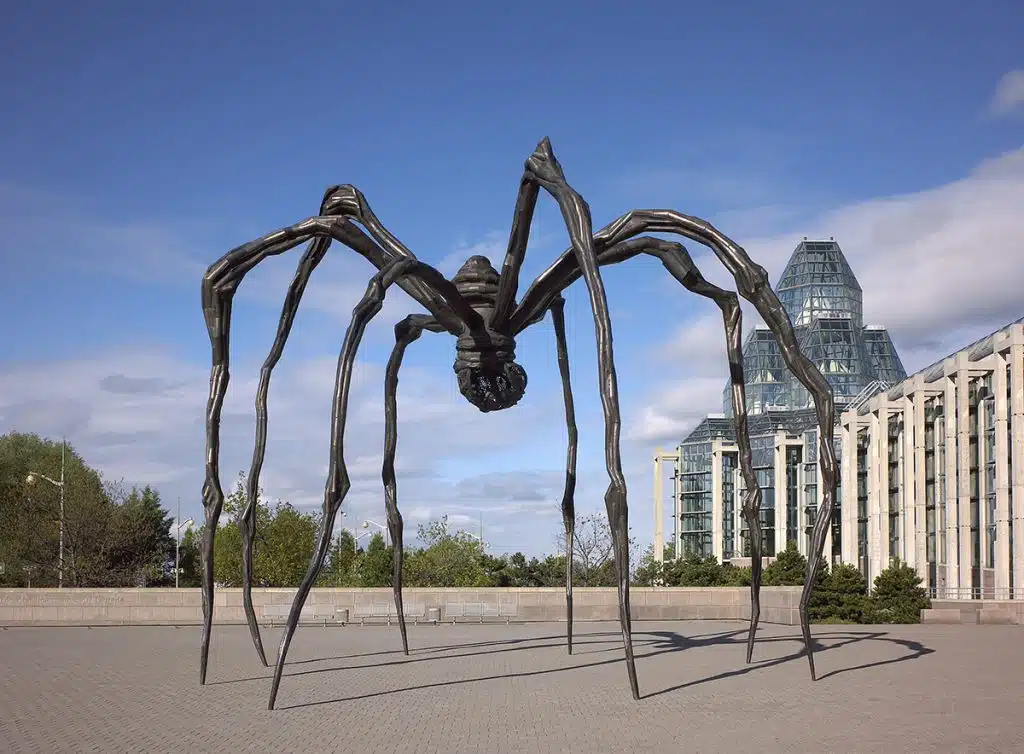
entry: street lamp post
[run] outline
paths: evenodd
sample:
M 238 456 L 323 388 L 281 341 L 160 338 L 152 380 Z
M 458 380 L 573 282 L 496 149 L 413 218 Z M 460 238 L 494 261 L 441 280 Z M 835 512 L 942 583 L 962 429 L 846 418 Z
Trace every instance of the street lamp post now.
M 191 518 L 183 522 L 178 523 L 176 519 L 176 546 L 175 569 L 175 588 L 179 588 L 180 564 L 180 551 L 181 529 L 183 527 L 190 527 L 195 521 Z
M 383 532 L 386 546 L 389 546 L 389 530 L 383 525 L 373 520 L 367 519 L 362 523 L 362 528 L 367 529 L 371 525 L 376 526 Z
M 59 543 L 58 566 L 58 588 L 62 588 L 63 584 L 64 558 L 64 527 L 65 469 L 66 442 L 62 437 L 61 469 L 59 481 L 37 472 L 30 472 L 25 480 L 29 485 L 34 484 L 36 478 L 40 478 L 57 487 L 59 491 Z

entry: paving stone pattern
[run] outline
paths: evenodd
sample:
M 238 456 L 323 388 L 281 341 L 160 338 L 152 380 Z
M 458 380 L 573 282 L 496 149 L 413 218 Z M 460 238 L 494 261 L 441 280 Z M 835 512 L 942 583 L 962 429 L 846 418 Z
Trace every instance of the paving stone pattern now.
M 1024 751 L 1024 630 L 1018 626 L 817 626 L 819 683 L 811 684 L 796 627 L 764 626 L 752 666 L 743 665 L 744 625 L 734 622 L 637 623 L 635 636 L 642 701 L 630 699 L 617 623 L 580 624 L 573 657 L 564 649 L 564 624 L 410 626 L 411 656 L 403 657 L 396 627 L 300 627 L 294 640 L 275 712 L 266 710 L 270 670 L 260 667 L 244 626 L 215 626 L 208 686 L 198 685 L 199 630 L 195 627 L 8 628 L 0 632 L 0 752 L 153 752 L 324 751 L 401 753 L 753 751 L 820 752 Z M 274 652 L 280 631 L 263 629 L 269 655 Z

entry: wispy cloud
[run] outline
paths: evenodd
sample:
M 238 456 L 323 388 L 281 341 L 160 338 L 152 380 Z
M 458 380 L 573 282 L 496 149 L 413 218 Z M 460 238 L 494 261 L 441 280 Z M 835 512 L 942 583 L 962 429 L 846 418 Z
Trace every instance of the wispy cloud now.
M 989 103 L 988 112 L 991 117 L 1002 117 L 1019 110 L 1024 104 L 1024 70 L 1016 69 L 1007 72 L 1000 78 L 995 91 Z

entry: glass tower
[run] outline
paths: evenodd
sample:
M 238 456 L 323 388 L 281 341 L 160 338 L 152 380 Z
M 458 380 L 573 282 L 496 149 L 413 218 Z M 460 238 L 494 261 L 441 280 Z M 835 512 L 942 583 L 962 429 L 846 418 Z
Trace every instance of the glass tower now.
M 833 240 L 804 240 L 796 246 L 775 288 L 791 320 L 802 352 L 817 366 L 833 388 L 837 416 L 847 406 L 906 378 L 905 370 L 886 328 L 864 325 L 862 288 L 837 242 Z M 804 551 L 818 502 L 815 465 L 817 434 L 812 397 L 786 366 L 774 335 L 764 327 L 749 331 L 743 347 L 747 407 L 755 470 L 761 492 L 761 524 L 765 542 L 765 555 L 772 557 L 785 541 L 795 540 Z M 683 479 L 679 531 L 681 554 L 741 558 L 748 554 L 746 523 L 739 515 L 743 486 L 735 465 L 736 451 L 731 420 L 731 385 L 727 383 L 723 391 L 724 414 L 706 416 L 680 445 L 680 475 Z M 720 510 L 722 541 L 718 544 L 706 529 L 714 507 Z M 832 553 L 839 555 L 839 504 L 834 516 Z M 839 454 L 838 436 L 833 441 Z

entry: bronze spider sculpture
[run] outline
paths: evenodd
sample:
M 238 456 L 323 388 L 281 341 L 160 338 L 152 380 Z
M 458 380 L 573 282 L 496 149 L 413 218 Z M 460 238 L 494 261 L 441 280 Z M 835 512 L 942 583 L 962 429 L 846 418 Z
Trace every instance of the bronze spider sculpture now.
M 332 409 L 329 469 L 315 554 L 294 598 L 280 643 L 268 706 L 273 710 L 286 657 L 303 605 L 327 557 L 336 516 L 350 486 L 344 455 L 344 436 L 349 390 L 356 352 L 367 324 L 380 311 L 387 288 L 396 283 L 430 313 L 409 315 L 395 326 L 396 342 L 386 368 L 383 478 L 388 525 L 393 548 L 393 589 L 403 648 L 409 654 L 402 599 L 403 521 L 397 503 L 394 463 L 397 441 L 397 382 L 404 351 L 424 330 L 456 336 L 455 369 L 461 394 L 482 412 L 508 409 L 523 397 L 527 382 L 525 370 L 515 362 L 515 336 L 552 312 L 569 439 L 562 511 L 569 556 L 566 578 L 567 646 L 572 654 L 572 553 L 577 436 L 567 354 L 562 291 L 582 276 L 587 287 L 596 328 L 600 391 L 605 422 L 606 464 L 611 482 L 605 496 L 617 569 L 619 614 L 632 697 L 640 699 L 631 640 L 626 489 L 620 455 L 620 412 L 609 313 L 599 267 L 646 254 L 655 256 L 684 287 L 717 303 L 724 316 L 739 464 L 745 485 L 742 511 L 750 532 L 753 576 L 747 658 L 750 663 L 759 615 L 761 572 L 760 490 L 753 469 L 748 435 L 742 358 L 741 313 L 737 296 L 704 280 L 683 245 L 639 234 L 648 232 L 677 234 L 709 246 L 736 279 L 739 294 L 751 301 L 777 339 L 788 367 L 813 396 L 818 419 L 823 500 L 814 527 L 810 562 L 798 612 L 813 680 L 814 666 L 807 607 L 834 504 L 835 458 L 831 442 L 835 411 L 830 384 L 800 350 L 791 322 L 767 280 L 767 273 L 738 245 L 705 221 L 670 210 L 633 210 L 593 234 L 589 206 L 567 181 L 546 137 L 526 162 L 519 189 L 506 256 L 500 275 L 485 257 L 472 256 L 451 280 L 418 259 L 376 218 L 361 191 L 347 184 L 326 191 L 319 214 L 230 251 L 208 269 L 202 281 L 202 302 L 212 347 L 211 385 L 206 418 L 205 533 L 202 545 L 203 624 L 199 681 L 205 684 L 213 611 L 213 541 L 224 498 L 219 478 L 220 415 L 229 379 L 229 334 L 232 299 L 245 274 L 263 260 L 310 240 L 287 293 L 274 343 L 261 371 L 256 400 L 256 437 L 247 490 L 247 504 L 239 520 L 243 541 L 243 604 L 254 645 L 263 664 L 267 665 L 251 596 L 256 491 L 265 451 L 268 389 L 272 371 L 280 358 L 306 284 L 334 240 L 359 253 L 378 269 L 353 313 L 339 357 Z M 541 188 L 557 200 L 572 246 L 536 279 L 517 303 L 517 289 L 535 207 Z

